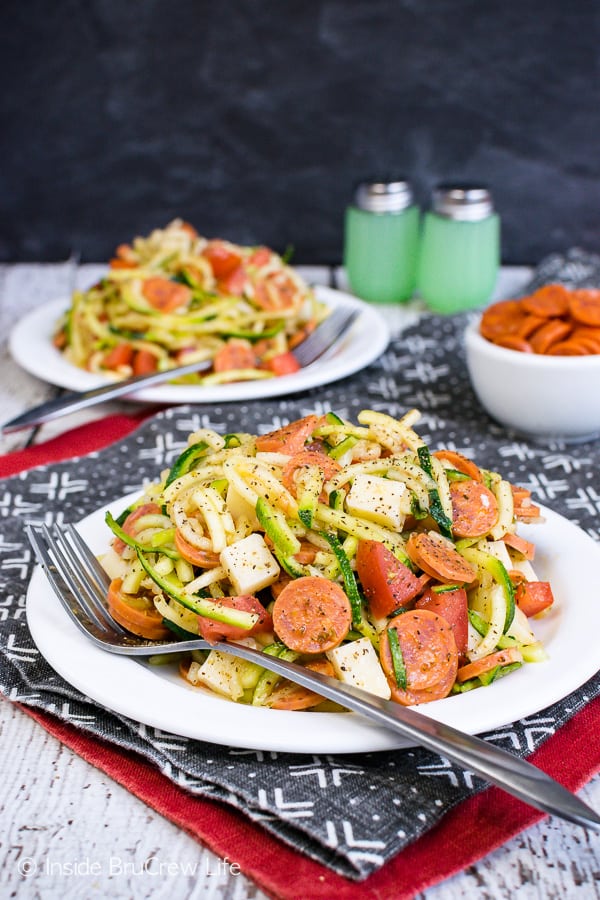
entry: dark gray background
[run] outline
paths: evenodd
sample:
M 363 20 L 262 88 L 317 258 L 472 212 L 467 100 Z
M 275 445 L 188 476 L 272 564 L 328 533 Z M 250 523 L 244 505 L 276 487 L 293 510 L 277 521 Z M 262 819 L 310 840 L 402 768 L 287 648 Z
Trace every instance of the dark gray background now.
M 420 202 L 425 205 L 431 186 L 441 180 L 482 181 L 492 187 L 503 222 L 503 257 L 506 262 L 534 263 L 549 252 L 577 244 L 593 251 L 600 242 L 600 5 L 592 0 L 396 0 L 223 0 L 211 3 L 191 0 L 4 0 L 0 20 L 0 80 L 3 98 L 0 137 L 0 260 L 60 259 L 75 248 L 88 260 L 105 260 L 116 244 L 182 215 L 203 233 L 243 242 L 295 247 L 294 262 L 336 263 L 341 260 L 344 209 L 356 180 L 372 174 L 403 173 L 413 178 Z

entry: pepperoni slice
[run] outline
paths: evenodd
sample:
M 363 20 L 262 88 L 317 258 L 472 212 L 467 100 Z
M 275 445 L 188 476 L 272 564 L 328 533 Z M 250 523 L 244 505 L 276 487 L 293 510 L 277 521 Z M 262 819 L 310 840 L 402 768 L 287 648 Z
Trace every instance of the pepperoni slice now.
M 255 442 L 257 450 L 261 452 L 282 452 L 291 456 L 303 449 L 305 444 L 311 436 L 313 431 L 322 423 L 323 418 L 313 414 L 292 422 L 286 426 L 257 437 Z
M 600 327 L 600 290 L 576 290 L 571 293 L 569 305 L 572 318 L 582 324 L 594 327 Z
M 473 582 L 477 577 L 477 572 L 458 552 L 451 543 L 436 532 L 427 533 L 412 533 L 406 545 L 407 552 L 412 561 L 421 569 L 438 581 L 451 583 L 468 584 Z
M 295 579 L 285 586 L 275 601 L 272 612 L 275 632 L 281 641 L 288 647 L 301 653 L 311 654 L 322 653 L 337 647 L 342 641 L 350 629 L 352 617 L 350 603 L 343 589 L 336 583 L 318 576 L 306 576 Z
M 342 470 L 340 464 L 325 453 L 318 441 L 297 453 L 296 453 L 284 467 L 282 475 L 282 483 L 293 496 L 297 497 L 297 476 L 303 467 L 318 465 L 327 481 Z
M 161 513 L 161 508 L 155 503 L 151 502 L 140 505 L 127 516 L 122 526 L 123 531 L 131 537 L 135 537 L 136 530 L 136 522 L 142 517 L 148 515 L 157 515 Z M 121 556 L 126 546 L 126 544 L 120 538 L 115 537 L 112 543 L 113 549 Z
M 473 481 L 463 481 L 450 484 L 450 490 L 453 512 L 452 531 L 458 537 L 481 537 L 488 533 L 498 519 L 498 505 L 494 494 L 483 484 Z
M 518 332 L 518 336 L 524 338 L 528 338 L 542 325 L 548 320 L 546 318 L 536 315 L 527 315 L 522 321 Z
M 446 620 L 452 628 L 459 655 L 466 654 L 468 642 L 468 613 L 467 594 L 465 588 L 457 588 L 437 591 L 429 587 L 416 602 L 415 609 L 426 609 L 437 614 Z
M 504 666 L 516 662 L 522 662 L 523 658 L 519 648 L 513 647 L 498 651 L 466 665 L 458 669 L 457 680 L 461 683 L 491 671 L 498 666 Z
M 550 347 L 567 337 L 573 329 L 570 324 L 559 319 L 549 319 L 546 323 L 533 334 L 530 341 L 531 346 L 534 352 L 539 354 L 543 354 L 547 353 Z
M 525 559 L 533 560 L 535 555 L 535 546 L 533 543 L 514 533 L 506 533 L 501 539 L 510 547 L 523 555 Z
M 223 607 L 257 614 L 259 618 L 252 628 L 248 630 L 211 619 L 204 616 L 198 616 L 198 632 L 206 640 L 210 642 L 222 640 L 233 640 L 245 638 L 252 635 L 270 632 L 273 630 L 273 623 L 270 615 L 257 598 L 251 595 L 239 595 L 230 597 L 222 597 L 212 601 Z
M 572 338 L 553 344 L 547 352 L 548 355 L 565 356 L 579 356 L 592 355 L 600 352 L 600 347 L 598 347 L 594 341 L 590 341 L 584 338 L 577 339 L 573 338 Z
M 521 308 L 530 314 L 544 318 L 551 318 L 563 316 L 567 314 L 569 310 L 569 299 L 570 293 L 564 285 L 558 284 L 550 284 L 542 287 L 529 296 L 526 297 L 521 300 Z
M 397 684 L 387 630 L 382 632 L 380 642 L 380 660 L 391 687 L 393 699 L 404 705 L 428 702 L 447 696 L 455 682 L 458 665 L 458 653 L 453 631 L 448 621 L 434 612 L 424 609 L 416 609 L 390 619 L 388 628 L 396 631 L 406 673 L 406 689 Z
M 285 681 L 275 687 L 265 705 L 274 709 L 291 710 L 302 710 L 311 708 L 320 704 L 324 698 L 310 689 Z M 305 668 L 334 677 L 335 673 L 332 664 L 327 660 L 315 660 L 305 664 Z
M 183 558 L 189 563 L 198 567 L 207 569 L 214 568 L 219 565 L 220 561 L 219 554 L 209 550 L 199 548 L 192 545 L 184 538 L 179 529 L 176 529 L 174 539 L 175 547 Z
M 450 463 L 451 467 L 476 481 L 483 482 L 483 476 L 480 469 L 471 459 L 456 451 L 443 449 L 434 452 L 433 455 L 440 460 L 444 460 Z
M 509 349 L 522 352 L 531 353 L 533 352 L 532 344 L 524 338 L 517 335 L 506 334 L 496 338 L 495 343 L 499 346 Z
M 493 304 L 485 310 L 482 316 L 480 327 L 481 334 L 489 340 L 495 341 L 497 337 L 508 334 L 517 334 L 525 315 L 518 300 L 504 300 Z

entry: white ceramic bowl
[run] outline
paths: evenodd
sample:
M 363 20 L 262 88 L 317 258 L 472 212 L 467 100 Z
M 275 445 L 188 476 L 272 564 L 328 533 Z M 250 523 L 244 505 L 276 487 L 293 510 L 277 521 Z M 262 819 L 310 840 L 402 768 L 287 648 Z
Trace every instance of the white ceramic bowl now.
M 569 442 L 580 442 L 600 436 L 600 354 L 577 357 L 565 357 L 527 353 L 504 348 L 487 341 L 479 332 L 480 316 L 466 328 L 465 341 L 467 365 L 475 393 L 486 411 L 501 424 L 533 440 L 547 441 L 557 439 Z

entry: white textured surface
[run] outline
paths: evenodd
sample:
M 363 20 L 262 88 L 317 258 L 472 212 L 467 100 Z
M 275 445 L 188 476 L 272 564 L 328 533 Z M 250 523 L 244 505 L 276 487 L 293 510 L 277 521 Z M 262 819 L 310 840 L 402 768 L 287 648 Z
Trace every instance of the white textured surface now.
M 0 791 L 0 896 L 70 900 L 84 897 L 167 900 L 242 900 L 266 896 L 241 874 L 230 874 L 213 854 L 43 731 L 32 719 L 4 699 L 0 699 L 0 740 L 3 782 Z M 600 897 L 600 836 L 553 819 L 529 829 L 472 867 L 424 894 L 428 900 L 504 900 L 518 894 L 520 900 L 556 900 Z M 36 304 L 68 292 L 74 283 L 89 285 L 101 270 L 98 266 L 75 267 L 65 264 L 48 266 L 17 265 L 0 267 L 0 366 L 0 420 L 5 420 L 51 395 L 54 390 L 23 372 L 7 355 L 6 336 L 13 322 Z M 518 291 L 528 278 L 528 269 L 502 271 L 495 297 Z M 40 431 L 33 439 L 42 441 L 83 421 L 72 416 Z M 22 432 L 0 441 L 0 453 L 23 447 L 32 436 Z M 600 810 L 600 778 L 596 778 L 580 795 L 592 806 Z M 397 328 L 414 318 L 413 307 L 390 310 Z M 132 404 L 99 407 L 96 417 L 115 409 L 132 409 Z M 28 859 L 36 870 L 25 879 L 18 869 Z M 329 283 L 329 272 L 311 270 L 310 278 Z M 80 874 L 71 874 L 70 868 L 79 866 Z M 229 857 L 235 863 L 235 847 Z M 90 868 L 100 874 L 85 874 Z

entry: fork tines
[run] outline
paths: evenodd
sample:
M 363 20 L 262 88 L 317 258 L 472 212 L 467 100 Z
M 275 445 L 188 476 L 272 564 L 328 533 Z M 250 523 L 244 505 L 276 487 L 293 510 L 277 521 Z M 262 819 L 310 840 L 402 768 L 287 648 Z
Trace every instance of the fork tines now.
M 106 611 L 105 600 L 110 579 L 72 524 L 66 525 L 64 531 L 56 524 L 51 528 L 45 525 L 28 524 L 25 529 L 38 560 L 45 572 L 56 595 L 67 612 L 76 624 L 85 630 L 89 630 L 90 622 L 83 623 L 86 615 L 98 628 L 104 631 L 108 627 L 114 631 L 125 632 Z
M 350 327 L 360 314 L 360 310 L 355 308 L 338 308 L 333 311 L 318 327 L 315 331 L 293 350 L 294 355 L 301 366 L 305 367 L 323 355 Z

